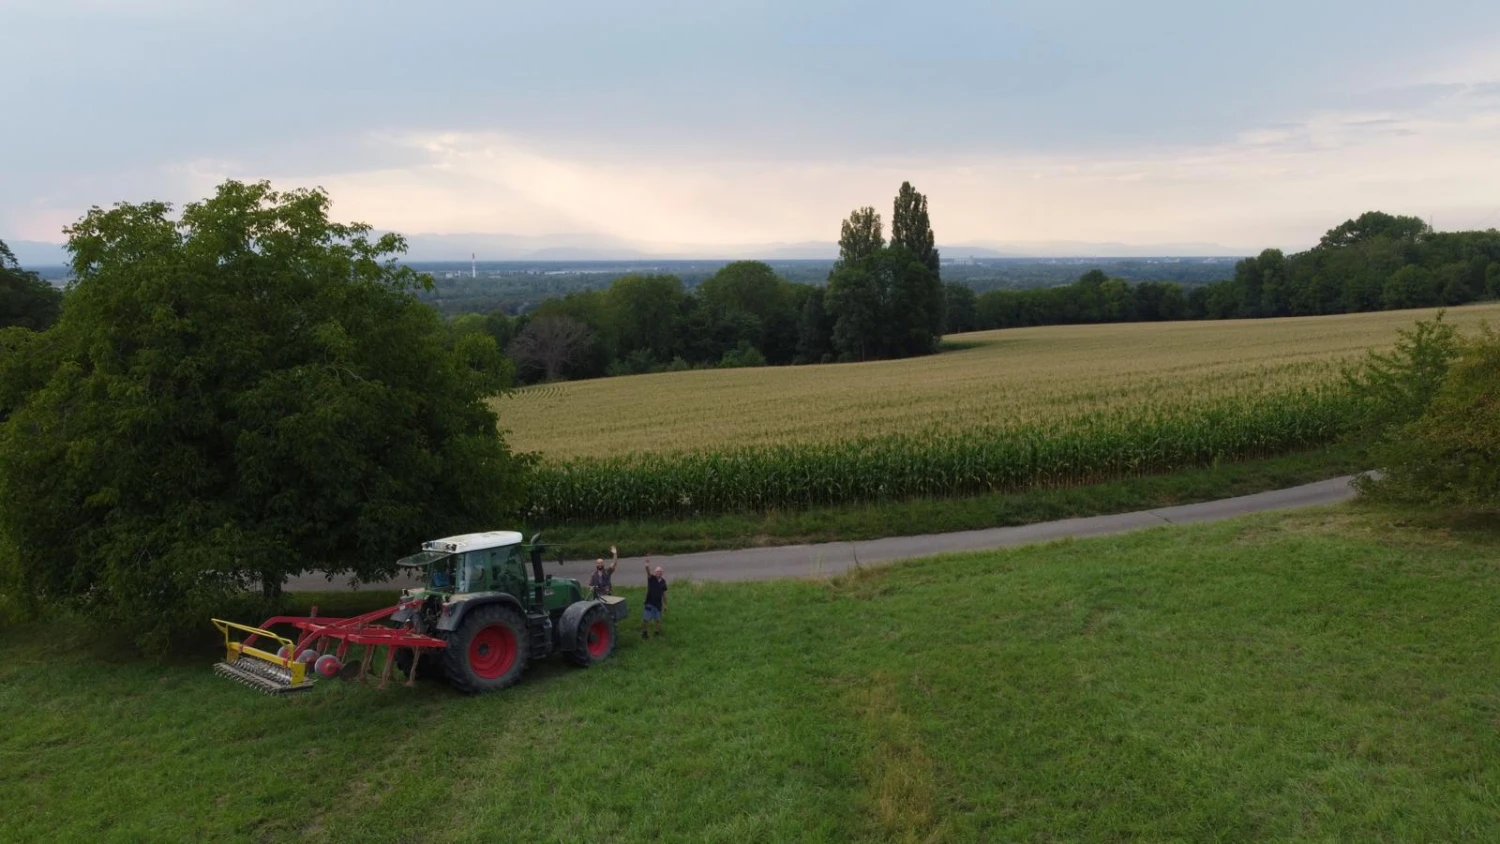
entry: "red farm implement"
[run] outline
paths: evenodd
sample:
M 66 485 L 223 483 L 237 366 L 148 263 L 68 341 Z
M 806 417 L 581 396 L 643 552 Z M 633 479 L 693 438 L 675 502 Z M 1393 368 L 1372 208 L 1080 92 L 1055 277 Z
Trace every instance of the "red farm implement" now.
M 383 623 L 396 613 L 421 607 L 420 598 L 350 618 L 319 617 L 315 606 L 310 616 L 275 616 L 256 627 L 218 619 L 212 620 L 225 636 L 226 658 L 214 668 L 220 674 L 273 695 L 311 688 L 316 676 L 331 677 L 352 674 L 362 681 L 371 674 L 379 648 L 386 649 L 379 687 L 385 689 L 401 649 L 409 650 L 411 659 L 405 662 L 408 686 L 415 680 L 419 651 L 441 649 L 448 644 L 442 639 L 424 635 L 408 627 L 394 627 Z M 299 630 L 295 641 L 272 630 L 279 627 Z M 360 660 L 350 660 L 350 646 L 360 646 Z M 275 652 L 256 645 L 264 639 L 274 644 Z M 237 642 L 233 635 L 236 631 L 247 635 Z

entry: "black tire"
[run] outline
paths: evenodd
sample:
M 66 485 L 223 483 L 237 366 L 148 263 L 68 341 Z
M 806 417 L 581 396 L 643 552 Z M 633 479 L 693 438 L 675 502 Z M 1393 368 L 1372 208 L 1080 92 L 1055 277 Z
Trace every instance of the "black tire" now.
M 443 662 L 440 656 L 428 652 L 424 649 L 417 658 L 418 680 L 422 682 L 435 682 L 445 680 L 445 672 Z M 413 661 L 412 651 L 408 648 L 397 648 L 395 658 L 395 667 L 403 673 L 406 677 L 410 678 Z
M 491 605 L 478 608 L 466 614 L 460 626 L 448 638 L 448 645 L 443 650 L 442 664 L 449 683 L 461 692 L 475 694 L 500 690 L 515 683 L 525 669 L 529 656 L 529 638 L 524 618 L 512 608 L 501 605 Z
M 573 638 L 574 646 L 568 656 L 571 661 L 580 666 L 587 667 L 607 660 L 614 652 L 618 642 L 618 637 L 616 624 L 610 612 L 603 605 L 591 607 L 580 619 Z

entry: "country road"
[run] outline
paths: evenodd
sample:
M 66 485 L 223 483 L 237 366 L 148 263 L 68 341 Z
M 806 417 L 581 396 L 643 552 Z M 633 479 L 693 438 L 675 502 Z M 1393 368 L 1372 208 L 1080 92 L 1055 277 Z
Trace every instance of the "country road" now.
M 1149 510 L 1016 526 L 928 535 L 883 538 L 875 540 L 766 547 L 654 557 L 651 564 L 662 566 L 670 580 L 738 581 L 825 576 L 840 573 L 858 564 L 866 566 L 946 553 L 995 549 L 1062 539 L 1112 535 L 1165 525 L 1215 521 L 1268 511 L 1333 504 L 1353 498 L 1352 476 L 1346 476 L 1290 488 L 1213 501 Z M 286 591 L 317 591 L 343 588 L 342 581 L 331 582 L 318 572 L 288 579 Z M 622 558 L 614 583 L 624 586 L 644 585 L 643 557 Z M 594 563 L 587 560 L 547 564 L 547 572 L 587 579 Z M 416 582 L 399 578 L 384 584 L 365 584 L 362 589 L 403 588 Z

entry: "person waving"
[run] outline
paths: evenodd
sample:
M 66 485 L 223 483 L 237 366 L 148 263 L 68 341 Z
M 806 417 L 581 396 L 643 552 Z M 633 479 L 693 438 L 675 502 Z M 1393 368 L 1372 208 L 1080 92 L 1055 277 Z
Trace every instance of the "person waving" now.
M 642 639 L 649 639 L 648 624 L 654 620 L 658 637 L 663 636 L 662 621 L 665 609 L 668 586 L 664 576 L 663 568 L 658 566 L 653 570 L 650 564 L 648 555 L 645 567 L 648 576 L 647 589 L 643 610 Z

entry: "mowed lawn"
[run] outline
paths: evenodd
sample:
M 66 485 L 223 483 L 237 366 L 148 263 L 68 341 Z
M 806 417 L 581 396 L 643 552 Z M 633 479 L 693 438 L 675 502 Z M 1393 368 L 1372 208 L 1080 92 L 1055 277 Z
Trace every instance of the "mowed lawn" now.
M 1042 327 L 951 336 L 966 348 L 917 359 L 851 364 L 667 373 L 532 386 L 492 401 L 511 445 L 555 459 L 828 441 L 937 428 L 1001 428 L 1026 423 L 1071 420 L 1094 413 L 1175 413 L 1199 403 L 1258 397 L 1335 380 L 1343 363 L 1395 342 L 1398 331 L 1437 312 L 1424 310 L 1285 319 Z M 1500 304 L 1449 309 L 1447 321 L 1470 328 L 1485 320 L 1500 322 Z
M 0 836 L 8 840 L 468 840 L 472 841 L 1147 840 L 1494 841 L 1500 830 L 1500 541 L 1387 525 L 1389 517 L 1341 508 L 911 563 L 831 581 L 708 586 L 674 582 L 666 640 L 627 639 L 614 662 L 588 672 L 547 664 L 509 693 L 468 699 L 431 685 L 382 691 L 326 682 L 298 699 L 271 699 L 212 676 L 209 656 L 160 664 L 115 658 L 69 639 L 57 627 L 0 630 Z

